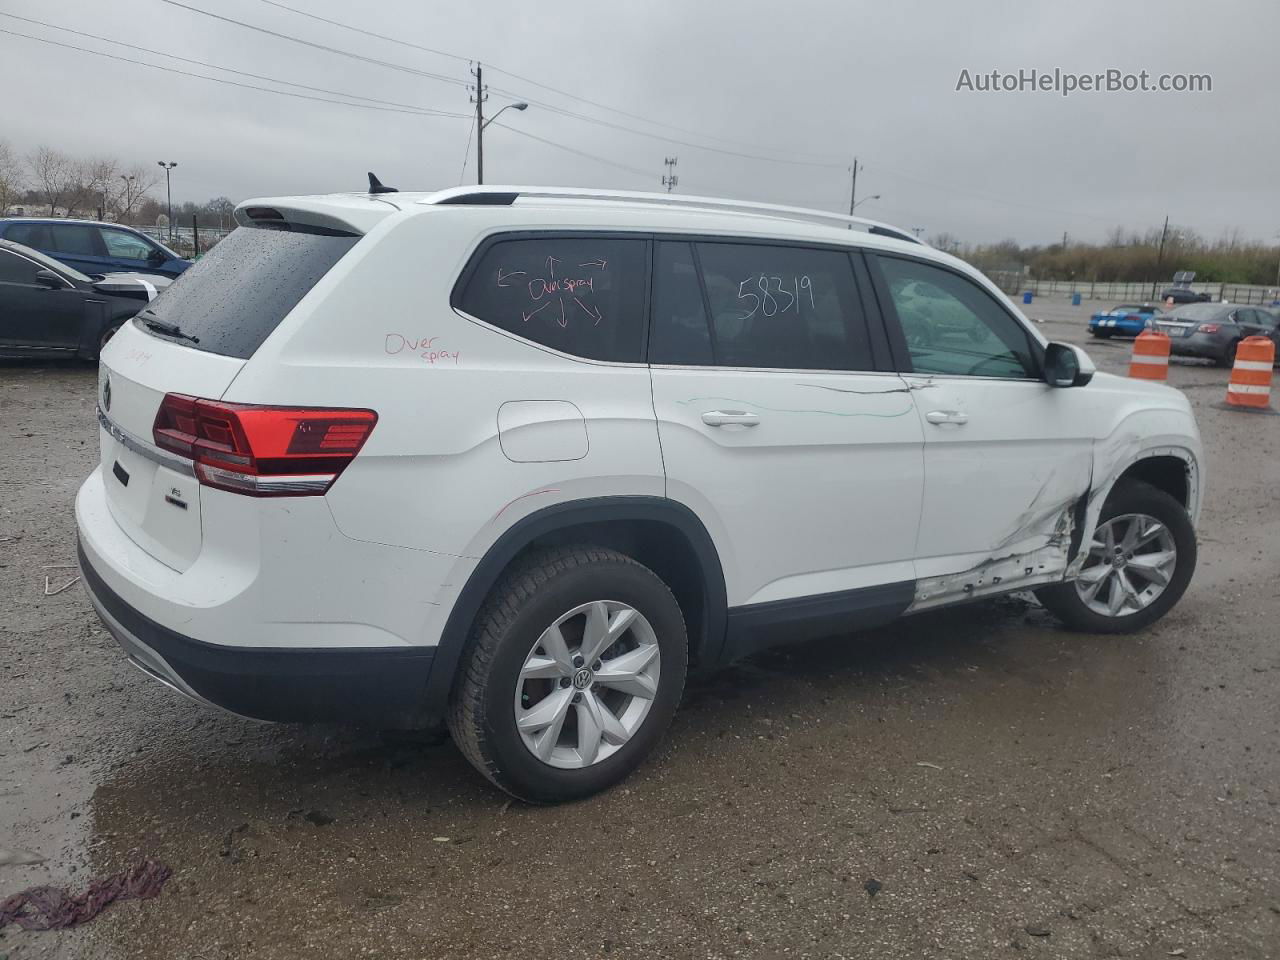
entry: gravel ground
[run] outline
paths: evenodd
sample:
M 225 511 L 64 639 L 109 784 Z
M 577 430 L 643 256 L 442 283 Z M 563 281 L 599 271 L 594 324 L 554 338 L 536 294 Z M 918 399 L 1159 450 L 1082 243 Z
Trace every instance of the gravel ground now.
M 186 701 L 133 670 L 96 620 L 79 585 L 47 597 L 75 574 L 71 498 L 97 457 L 92 366 L 0 364 L 0 659 L 0 847 L 41 854 L 41 864 L 0 866 L 0 898 L 37 882 L 76 885 L 155 855 L 175 870 L 159 899 L 117 905 L 77 931 L 0 934 L 0 958 L 422 958 L 533 956 L 986 958 L 1111 956 L 1256 958 L 1280 956 L 1280 664 L 1275 625 L 1280 607 L 1280 419 L 1220 410 L 1227 372 L 1175 360 L 1170 379 L 1195 402 L 1209 458 L 1199 571 L 1184 601 L 1157 627 L 1129 639 L 1070 635 L 1037 607 L 1015 598 L 920 616 L 885 629 L 776 652 L 693 682 L 672 730 L 655 758 L 618 790 L 559 809 L 514 805 L 475 775 L 450 744 L 341 729 L 266 725 L 232 718 Z M 1027 309 L 1050 337 L 1081 342 L 1086 306 L 1039 302 Z M 1102 370 L 1124 371 L 1127 342 L 1088 343 Z

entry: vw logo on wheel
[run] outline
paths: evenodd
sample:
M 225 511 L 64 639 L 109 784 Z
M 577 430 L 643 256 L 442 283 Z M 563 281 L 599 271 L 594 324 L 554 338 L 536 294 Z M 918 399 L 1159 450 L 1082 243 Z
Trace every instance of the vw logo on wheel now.
M 111 406 L 111 382 L 108 375 L 104 380 L 101 393 L 102 400 L 102 404 L 104 411 L 109 411 Z
M 593 676 L 592 671 L 586 668 L 582 668 L 577 670 L 573 677 L 573 685 L 575 689 L 582 690 L 587 688 L 591 683 Z

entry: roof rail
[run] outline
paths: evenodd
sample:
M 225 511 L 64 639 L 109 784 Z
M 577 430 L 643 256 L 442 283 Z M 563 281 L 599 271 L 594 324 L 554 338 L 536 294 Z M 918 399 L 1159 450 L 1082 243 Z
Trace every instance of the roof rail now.
M 604 201 L 759 214 L 788 220 L 842 224 L 874 234 L 918 244 L 923 242 L 906 231 L 881 222 L 822 210 L 725 198 L 677 195 L 662 193 L 547 187 L 450 187 L 417 202 L 430 205 L 474 205 L 511 204 L 520 198 Z

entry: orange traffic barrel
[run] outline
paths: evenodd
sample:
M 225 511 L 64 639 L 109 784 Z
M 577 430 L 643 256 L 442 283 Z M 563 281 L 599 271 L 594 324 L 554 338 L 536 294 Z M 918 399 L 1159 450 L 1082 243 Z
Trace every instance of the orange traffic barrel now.
M 1275 358 L 1275 344 L 1268 337 L 1250 336 L 1239 342 L 1227 390 L 1226 402 L 1229 406 L 1256 409 L 1269 408 L 1273 365 Z
M 1132 378 L 1163 381 L 1167 380 L 1171 346 L 1169 336 L 1157 331 L 1147 330 L 1140 333 L 1134 342 L 1128 376 Z

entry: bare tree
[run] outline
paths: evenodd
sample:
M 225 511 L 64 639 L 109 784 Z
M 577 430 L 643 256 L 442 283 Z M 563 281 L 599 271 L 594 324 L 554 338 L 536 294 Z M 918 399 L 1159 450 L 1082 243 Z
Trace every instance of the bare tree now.
M 959 253 L 961 246 L 959 239 L 949 232 L 942 232 L 933 236 L 929 241 L 932 246 L 945 252 L 955 254 Z
M 118 162 L 115 158 L 105 157 L 83 159 L 77 162 L 77 179 L 80 189 L 79 204 L 90 207 L 97 207 L 104 218 L 114 204 L 114 196 L 120 186 L 117 180 Z
M 25 188 L 23 171 L 21 163 L 6 141 L 0 140 L 0 216 L 4 215 L 10 205 L 18 199 Z
M 37 189 L 48 203 L 50 216 L 55 214 L 57 206 L 66 200 L 76 187 L 76 173 L 75 166 L 69 157 L 55 149 L 41 144 L 28 157 L 28 164 L 35 180 Z
M 158 176 L 150 171 L 153 169 L 138 162 L 126 170 L 117 174 L 120 188 L 117 203 L 120 219 L 126 221 L 131 218 L 136 208 L 146 199 L 149 192 L 158 182 Z

